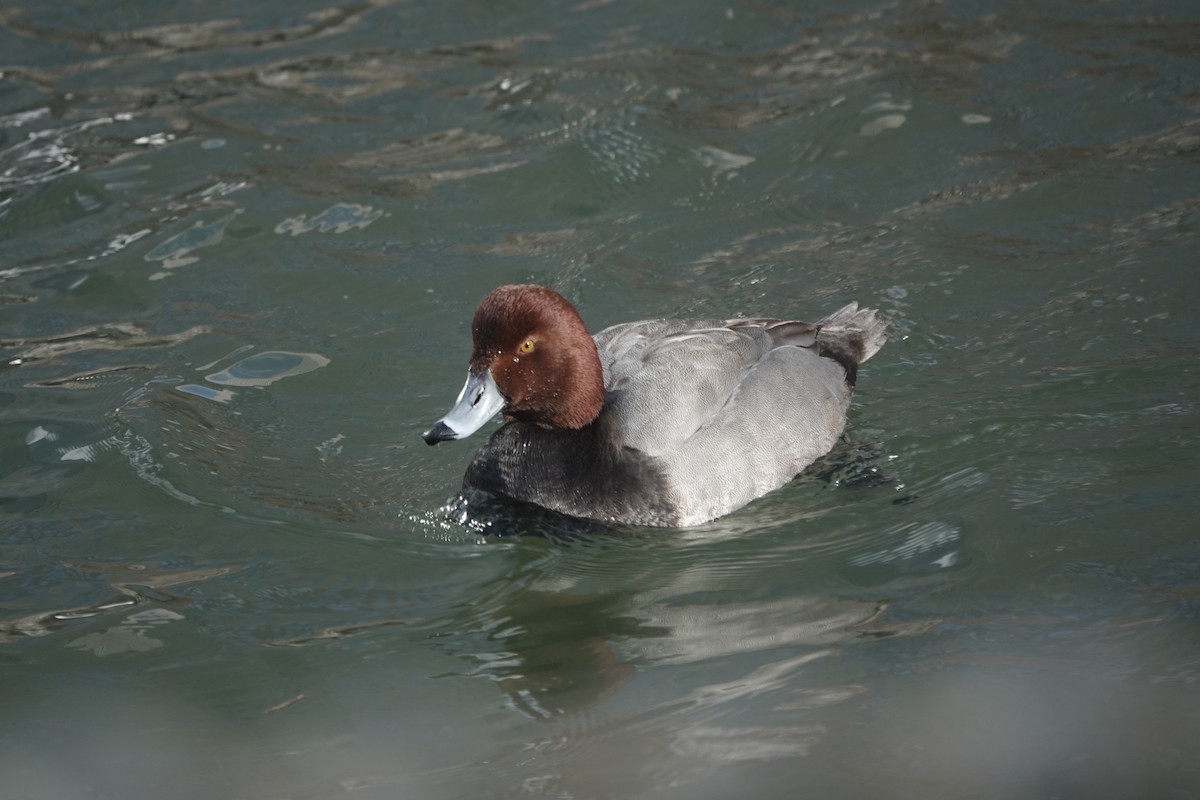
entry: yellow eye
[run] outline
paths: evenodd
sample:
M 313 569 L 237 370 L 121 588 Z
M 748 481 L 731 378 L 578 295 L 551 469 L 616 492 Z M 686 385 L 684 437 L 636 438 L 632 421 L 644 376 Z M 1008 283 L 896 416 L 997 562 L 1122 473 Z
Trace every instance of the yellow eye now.
M 533 351 L 535 347 L 535 342 L 531 339 L 526 339 L 519 347 L 519 352 L 523 354 L 527 354 Z

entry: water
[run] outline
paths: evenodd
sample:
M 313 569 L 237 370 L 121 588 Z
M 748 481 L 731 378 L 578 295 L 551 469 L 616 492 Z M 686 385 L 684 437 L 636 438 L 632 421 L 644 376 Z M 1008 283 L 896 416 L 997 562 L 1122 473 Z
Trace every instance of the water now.
M 251 1 L 237 4 L 10 3 L 0 13 L 0 767 L 5 797 L 424 797 L 1200 797 L 1200 666 L 1195 252 L 1200 232 L 1197 9 L 1189 3 L 725 4 L 356 3 Z M 446 509 L 477 441 L 426 448 L 419 436 L 462 385 L 473 305 L 495 284 L 529 280 L 552 284 L 576 302 L 591 328 L 651 316 L 759 314 L 813 319 L 854 298 L 890 315 L 893 339 L 861 372 L 847 442 L 820 468 L 730 517 L 690 530 L 585 532 L 529 514 L 506 524 L 538 535 L 494 537 Z

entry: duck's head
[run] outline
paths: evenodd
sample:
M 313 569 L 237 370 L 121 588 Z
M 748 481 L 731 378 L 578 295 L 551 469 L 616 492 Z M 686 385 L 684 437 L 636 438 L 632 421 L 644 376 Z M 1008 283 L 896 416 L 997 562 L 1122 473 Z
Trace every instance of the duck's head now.
M 574 306 L 556 291 L 540 285 L 504 285 L 492 291 L 481 300 L 472 320 L 473 349 L 466 382 L 451 410 L 422 435 L 428 444 L 469 436 L 500 410 L 507 419 L 531 422 L 549 428 L 578 429 L 591 423 L 599 415 L 604 399 L 603 374 L 595 344 Z

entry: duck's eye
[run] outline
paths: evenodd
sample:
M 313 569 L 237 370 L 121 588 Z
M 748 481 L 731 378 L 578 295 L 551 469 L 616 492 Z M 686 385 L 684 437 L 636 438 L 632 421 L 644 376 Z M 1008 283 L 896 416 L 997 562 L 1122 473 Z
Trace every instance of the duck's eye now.
M 530 353 L 534 350 L 535 344 L 532 339 L 528 339 L 521 343 L 518 349 L 521 354 L 526 354 Z

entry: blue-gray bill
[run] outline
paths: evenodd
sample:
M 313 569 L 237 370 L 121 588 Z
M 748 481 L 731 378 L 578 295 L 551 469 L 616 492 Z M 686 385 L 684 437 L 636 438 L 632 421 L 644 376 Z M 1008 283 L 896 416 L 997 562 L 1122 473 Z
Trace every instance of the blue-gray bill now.
M 493 380 L 490 371 L 485 369 L 479 372 L 469 372 L 467 379 L 451 410 L 422 435 L 426 444 L 433 445 L 446 440 L 463 438 L 473 433 L 502 409 L 506 401 Z

